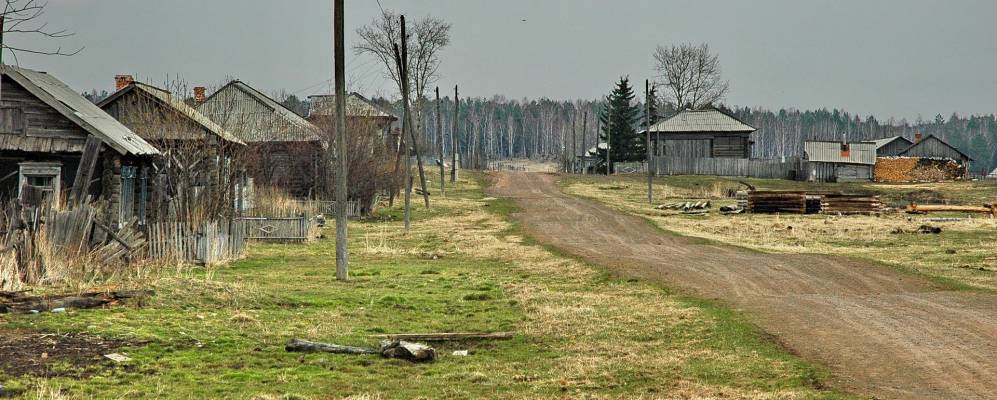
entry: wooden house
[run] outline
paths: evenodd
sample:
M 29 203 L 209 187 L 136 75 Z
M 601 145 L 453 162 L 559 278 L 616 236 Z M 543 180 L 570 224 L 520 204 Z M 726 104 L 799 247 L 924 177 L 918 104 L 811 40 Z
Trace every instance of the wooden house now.
M 239 139 L 183 101 L 175 97 L 168 91 L 143 83 L 135 82 L 128 76 L 118 75 L 116 79 L 117 91 L 98 104 L 101 109 L 160 150 L 163 156 L 155 160 L 158 172 L 152 195 L 155 203 L 162 206 L 149 211 L 161 219 L 176 219 L 191 221 L 231 213 L 235 195 L 235 186 L 241 173 L 238 166 L 232 164 L 244 150 L 245 144 Z
M 901 136 L 894 136 L 894 137 L 872 140 L 871 143 L 875 144 L 877 157 L 886 157 L 897 156 L 915 142 Z
M 372 134 L 379 133 L 389 142 L 398 138 L 401 128 L 400 119 L 390 111 L 354 92 L 347 95 L 346 108 L 347 127 L 354 131 L 364 131 Z M 310 105 L 308 119 L 319 127 L 334 127 L 333 119 L 335 115 L 335 95 L 309 95 Z
M 876 144 L 868 142 L 851 143 L 822 141 L 805 141 L 804 146 L 804 170 L 800 172 L 799 179 L 812 181 L 829 182 L 867 181 L 872 180 L 874 167 L 876 163 Z
M 80 201 L 88 197 L 108 201 L 107 222 L 113 226 L 137 216 L 144 221 L 148 187 L 144 179 L 150 172 L 152 159 L 161 153 L 155 147 L 62 82 L 47 73 L 10 66 L 0 66 L 2 77 L 0 85 L 0 191 L 8 198 L 20 195 L 25 184 L 42 190 L 50 200 L 55 202 Z
M 198 110 L 209 118 L 237 136 L 249 146 L 248 157 L 244 162 L 249 177 L 253 179 L 255 185 L 277 188 L 297 197 L 314 197 L 323 192 L 324 183 L 328 175 L 323 166 L 328 147 L 319 128 L 283 105 L 241 81 L 235 80 L 227 84 L 205 99 L 196 99 Z
M 750 158 L 752 153 L 752 144 L 751 135 L 756 129 L 721 111 L 713 108 L 698 110 L 684 110 L 672 117 L 650 126 L 651 137 L 656 156 L 661 157 L 690 158 Z
M 934 135 L 930 135 L 922 139 L 917 140 L 912 144 L 898 153 L 898 156 L 907 157 L 914 157 L 941 160 L 952 160 L 968 168 L 969 163 L 974 160 L 972 158 L 955 147 Z

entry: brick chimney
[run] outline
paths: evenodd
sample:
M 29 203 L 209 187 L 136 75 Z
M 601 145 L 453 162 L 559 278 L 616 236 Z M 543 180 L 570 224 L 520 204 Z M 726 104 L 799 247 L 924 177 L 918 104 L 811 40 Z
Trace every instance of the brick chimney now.
M 198 86 L 193 88 L 194 100 L 196 104 L 203 104 L 206 99 L 206 88 L 202 86 Z
M 126 87 L 134 81 L 133 75 L 117 75 L 114 77 L 115 81 L 115 91 L 120 90 Z
M 841 157 L 845 158 L 849 158 L 850 156 L 850 145 L 847 143 L 842 143 L 841 146 Z
M 919 143 L 923 139 L 923 135 L 921 132 L 917 132 L 915 135 L 915 143 Z

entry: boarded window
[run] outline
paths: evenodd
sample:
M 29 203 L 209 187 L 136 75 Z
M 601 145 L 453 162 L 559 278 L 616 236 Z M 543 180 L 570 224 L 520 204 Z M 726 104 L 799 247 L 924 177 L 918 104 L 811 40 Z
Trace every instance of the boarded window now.
M 41 205 L 41 201 L 49 201 L 58 204 L 60 199 L 61 181 L 61 163 L 53 162 L 23 162 L 19 164 L 19 198 L 24 195 L 26 186 L 31 187 L 32 192 L 41 192 L 43 198 L 36 201 L 32 201 L 33 205 Z
M 0 107 L 0 133 L 13 134 L 23 134 L 25 129 L 25 117 L 23 111 L 20 107 Z

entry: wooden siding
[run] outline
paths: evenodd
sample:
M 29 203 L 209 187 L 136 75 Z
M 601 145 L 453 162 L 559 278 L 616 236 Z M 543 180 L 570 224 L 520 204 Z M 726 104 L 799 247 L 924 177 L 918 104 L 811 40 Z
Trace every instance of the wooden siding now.
M 946 158 L 964 162 L 970 160 L 955 149 L 934 136 L 929 136 L 911 147 L 899 155 L 910 157 L 939 158 Z
M 0 103 L 0 113 L 5 113 L 0 119 L 21 118 L 20 129 L 5 129 L 13 126 L 0 126 L 0 149 L 39 152 L 82 152 L 85 141 L 88 133 L 54 109 L 43 102 L 13 80 L 4 75 L 2 82 L 3 86 L 2 99 Z M 6 115 L 15 112 L 14 116 Z
M 800 171 L 798 174 L 799 180 L 819 182 L 838 182 L 861 181 L 872 181 L 873 165 L 818 162 L 805 162 L 801 163 Z
M 713 148 L 712 157 L 719 158 L 750 158 L 750 150 L 747 138 L 735 136 L 719 136 L 713 139 Z
M 709 139 L 697 139 L 695 140 L 665 140 L 663 152 L 662 156 L 668 157 L 687 158 L 697 158 L 710 157 L 711 153 L 711 143 Z
M 657 156 L 664 156 L 686 158 L 750 158 L 751 150 L 750 133 L 702 132 L 689 132 L 687 133 L 659 133 L 652 136 Z
M 207 140 L 216 141 L 216 136 L 201 125 L 186 116 L 146 94 L 140 90 L 131 90 L 113 101 L 104 105 L 103 110 L 145 140 L 152 142 L 167 140 Z
M 668 157 L 661 157 L 656 159 L 657 175 L 702 175 L 725 176 L 738 176 L 777 179 L 792 179 L 799 165 L 798 159 L 788 159 L 785 163 L 778 160 L 748 159 L 742 158 L 710 158 L 700 157 L 690 158 Z
M 877 157 L 891 156 L 895 156 L 899 155 L 902 151 L 909 147 L 912 143 L 902 138 L 898 138 L 877 149 Z

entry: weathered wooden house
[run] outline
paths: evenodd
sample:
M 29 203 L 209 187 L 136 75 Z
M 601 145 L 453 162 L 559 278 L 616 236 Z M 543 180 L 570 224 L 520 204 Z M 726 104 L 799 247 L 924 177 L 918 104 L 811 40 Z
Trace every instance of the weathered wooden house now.
M 847 143 L 843 142 L 817 141 L 805 141 L 804 146 L 804 170 L 800 171 L 797 179 L 822 182 L 834 182 L 865 181 L 872 180 L 874 166 L 876 162 L 876 144 L 868 142 Z
M 907 157 L 913 157 L 942 160 L 952 160 L 968 168 L 970 162 L 973 161 L 972 158 L 955 147 L 934 135 L 930 135 L 922 139 L 917 140 L 899 153 L 898 156 Z
M 117 224 L 138 217 L 144 220 L 148 187 L 143 179 L 150 173 L 152 160 L 161 153 L 152 145 L 59 80 L 44 72 L 10 66 L 0 66 L 3 81 L 0 90 L 0 189 L 6 198 L 19 196 L 24 185 L 31 185 L 44 191 L 51 200 L 57 202 L 85 200 L 86 196 L 107 201 L 109 206 L 108 223 Z
M 875 144 L 877 157 L 884 157 L 897 156 L 915 142 L 901 136 L 895 136 L 886 138 L 873 140 L 870 142 Z
M 387 110 L 357 93 L 353 92 L 347 95 L 346 107 L 347 127 L 354 129 L 362 129 L 371 133 L 380 132 L 386 139 L 396 137 L 400 134 L 399 118 Z M 335 126 L 332 122 L 335 115 L 335 95 L 309 95 L 310 105 L 308 119 L 318 126 Z
M 255 185 L 278 188 L 298 197 L 314 197 L 323 192 L 323 184 L 327 176 L 324 166 L 328 146 L 319 128 L 283 105 L 241 81 L 235 80 L 227 84 L 205 99 L 196 99 L 198 110 L 212 120 L 237 136 L 249 146 L 248 156 L 244 162 L 249 177 L 253 179 Z
M 656 156 L 663 157 L 688 158 L 750 158 L 752 153 L 752 144 L 751 135 L 756 129 L 721 111 L 713 108 L 698 110 L 684 110 L 672 117 L 650 126 L 651 138 Z
M 180 99 L 165 90 L 143 83 L 135 82 L 128 76 L 119 75 L 115 78 L 117 91 L 98 104 L 101 109 L 160 150 L 163 156 L 156 159 L 157 172 L 153 186 L 151 203 L 158 205 L 149 210 L 153 217 L 160 219 L 176 219 L 191 221 L 232 213 L 235 194 L 235 186 L 241 173 L 239 166 L 232 163 L 244 152 L 245 143 Z M 140 175 L 142 179 L 151 179 L 140 171 L 125 171 L 124 174 Z

